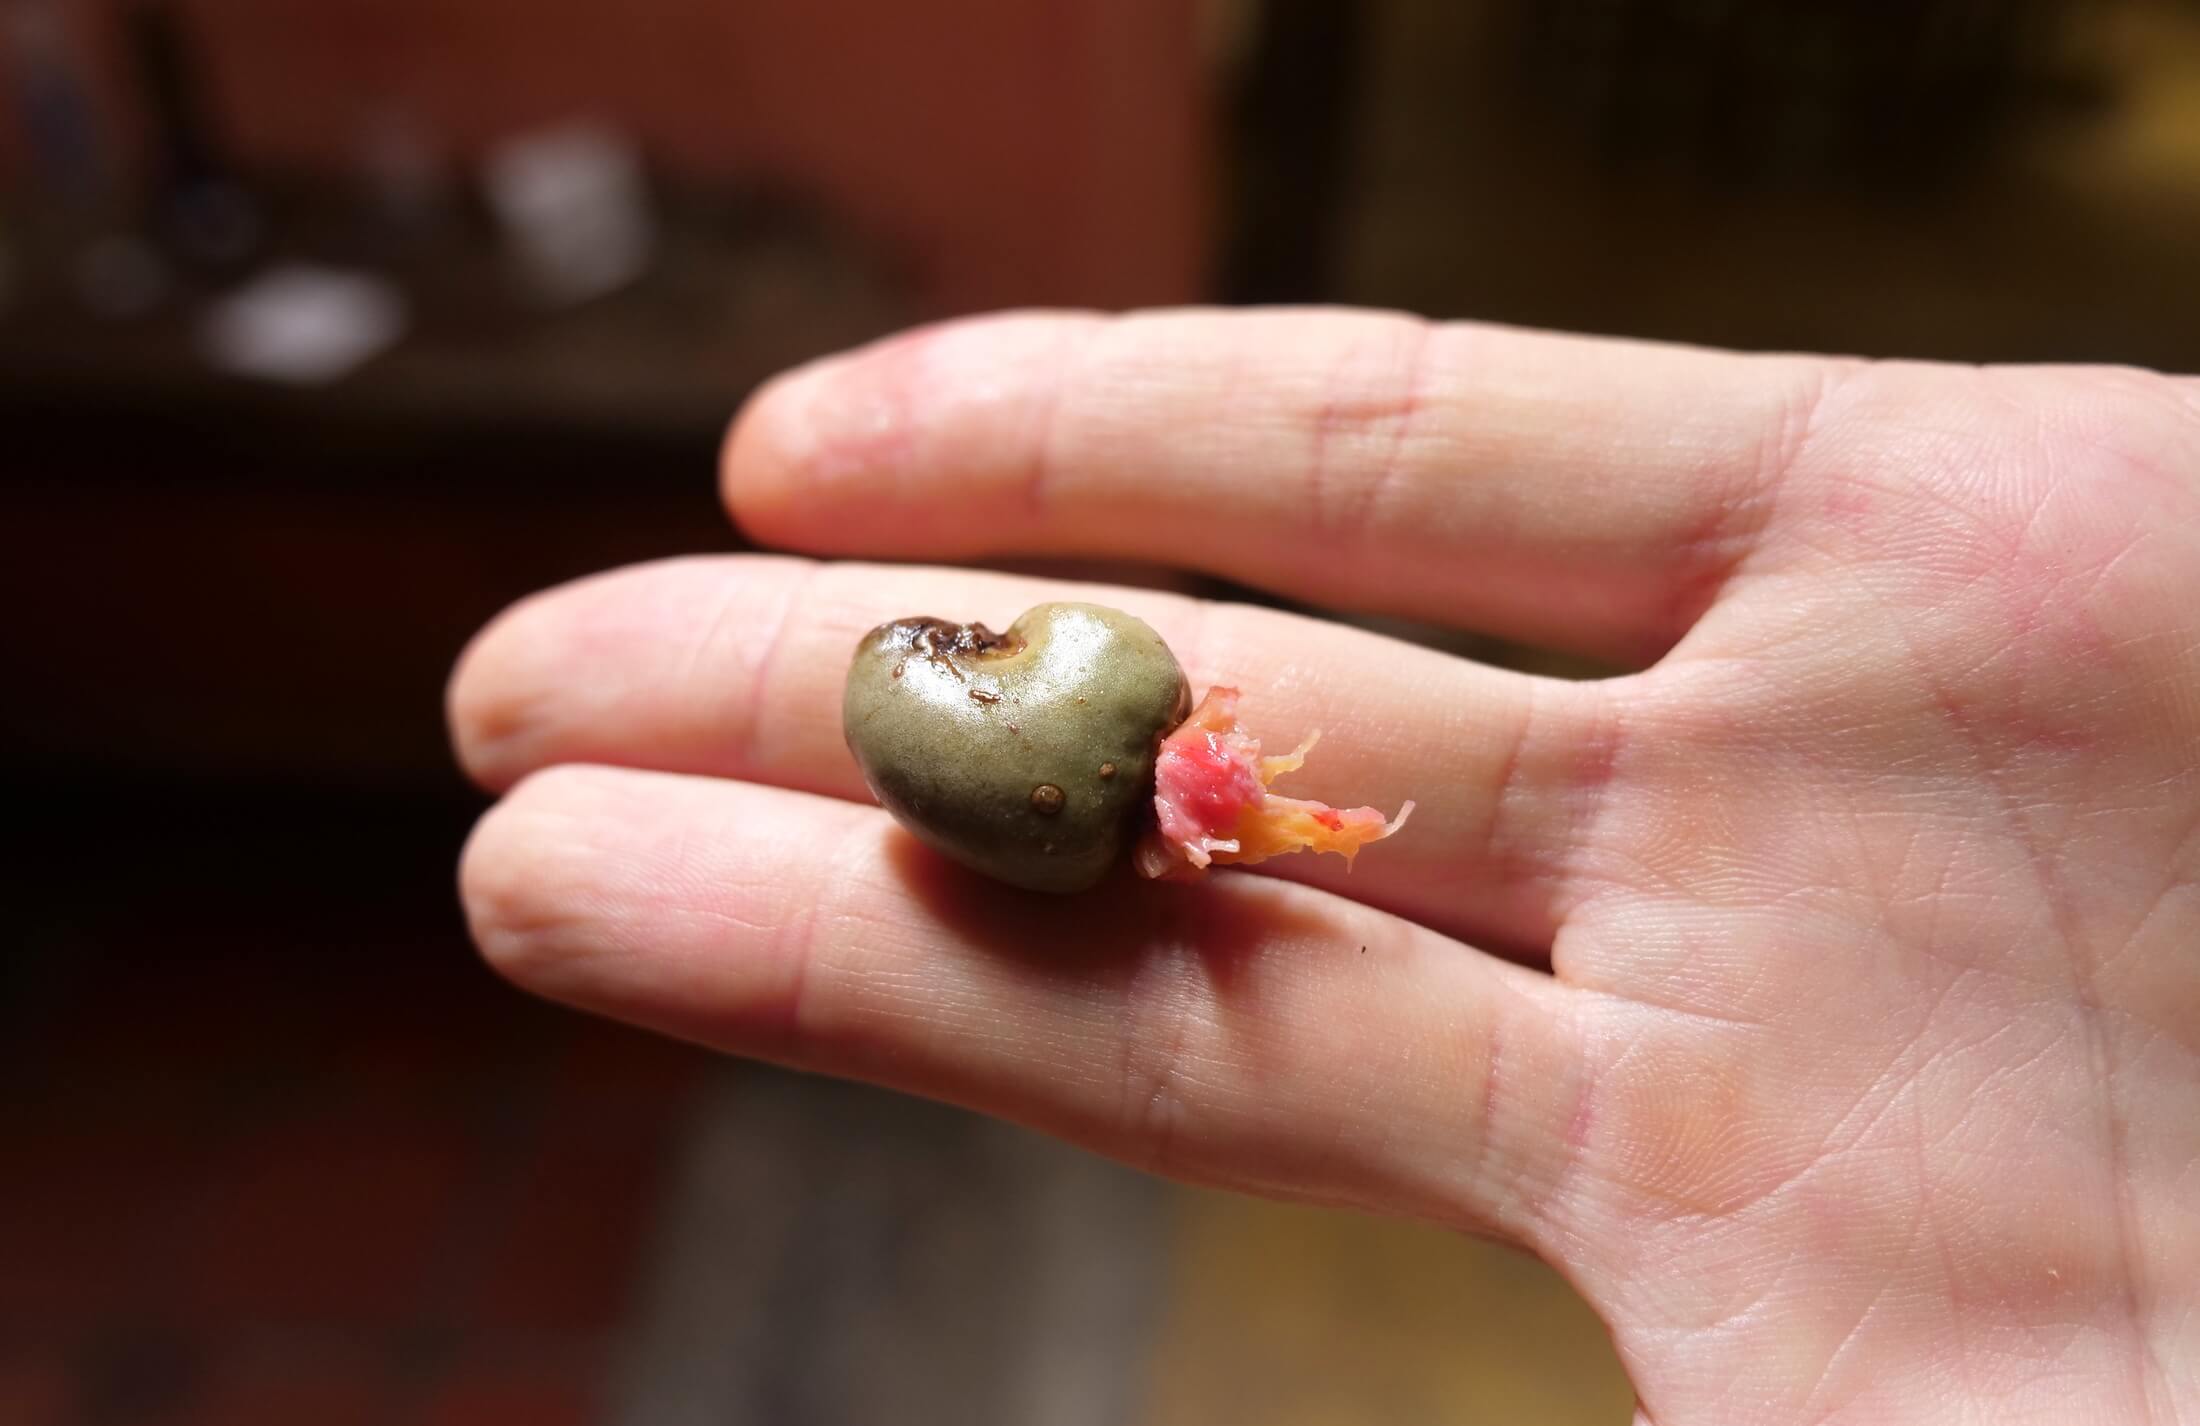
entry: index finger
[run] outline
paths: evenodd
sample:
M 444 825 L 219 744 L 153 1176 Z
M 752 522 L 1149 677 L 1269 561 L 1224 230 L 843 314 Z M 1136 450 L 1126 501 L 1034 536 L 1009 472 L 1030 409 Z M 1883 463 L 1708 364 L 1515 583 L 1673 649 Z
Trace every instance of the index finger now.
M 1834 364 L 1818 358 L 1755 356 L 1333 311 L 1180 312 L 1123 316 L 1020 314 L 939 325 L 801 369 L 768 385 L 749 405 L 726 443 L 723 488 L 736 519 L 761 541 L 821 553 L 950 560 L 1018 553 L 1130 556 L 1184 565 L 1322 601 L 1631 658 L 1652 655 L 1678 640 L 1752 544 L 1774 483 L 1805 440 Z

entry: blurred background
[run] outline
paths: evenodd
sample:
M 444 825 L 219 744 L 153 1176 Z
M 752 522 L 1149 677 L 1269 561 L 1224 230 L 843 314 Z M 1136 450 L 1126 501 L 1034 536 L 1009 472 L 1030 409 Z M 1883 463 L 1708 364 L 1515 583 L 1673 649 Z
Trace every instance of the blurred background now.
M 1013 304 L 1328 301 L 1740 346 L 1979 359 L 2113 360 L 2200 370 L 2200 6 L 2185 0 L 929 0 L 0 0 L 0 1050 L 0 1423 L 767 1423 L 1626 1422 L 1631 1403 L 1600 1325 L 1551 1273 L 1511 1253 L 1425 1230 L 1174 1189 L 958 1112 L 726 1063 L 523 1000 L 471 956 L 450 891 L 455 850 L 481 804 L 449 766 L 440 685 L 467 633 L 528 590 L 631 559 L 737 547 L 714 502 L 714 446 L 738 400 L 771 370 L 922 319 Z

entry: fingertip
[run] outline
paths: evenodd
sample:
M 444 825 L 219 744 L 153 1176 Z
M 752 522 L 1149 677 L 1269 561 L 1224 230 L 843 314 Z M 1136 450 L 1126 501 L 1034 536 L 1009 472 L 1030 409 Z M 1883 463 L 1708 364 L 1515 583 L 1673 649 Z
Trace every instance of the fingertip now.
M 737 526 L 759 543 L 823 552 L 890 555 L 915 549 L 958 557 L 1005 538 L 1014 495 L 1033 475 L 1061 397 L 1064 368 L 1107 319 L 1087 313 L 1015 311 L 920 326 L 847 354 L 813 362 L 767 381 L 745 404 L 729 428 L 721 453 L 721 493 Z
M 464 775 L 477 786 L 489 792 L 501 789 L 494 758 L 487 755 L 498 742 L 498 713 L 484 693 L 490 684 L 483 676 L 484 663 L 492 656 L 487 651 L 506 616 L 501 614 L 471 636 L 459 654 L 446 681 L 444 692 L 445 727 L 454 760 Z
M 792 543 L 796 532 L 790 521 L 801 472 L 816 465 L 818 423 L 812 417 L 823 389 L 834 380 L 835 371 L 852 358 L 826 357 L 771 378 L 749 396 L 728 427 L 720 452 L 720 493 L 724 505 L 738 527 L 759 544 Z
M 914 328 L 845 353 L 820 358 L 773 377 L 755 391 L 732 422 L 721 450 L 721 493 L 735 524 L 756 543 L 817 550 L 865 543 L 864 517 L 911 463 L 926 406 L 956 384 L 932 371 L 934 346 L 968 324 L 948 323 Z
M 463 773 L 484 791 L 501 792 L 518 780 L 528 766 L 524 747 L 529 730 L 540 723 L 536 704 L 555 684 L 532 668 L 540 659 L 540 640 L 531 635 L 532 616 L 543 597 L 537 594 L 502 611 L 469 640 L 456 661 L 445 688 L 446 727 L 455 760 Z
M 477 824 L 460 857 L 459 892 L 466 923 L 483 960 L 504 980 L 533 995 L 685 1039 L 774 1055 L 783 1047 L 807 972 L 808 932 L 822 903 L 860 907 L 862 893 L 831 877 L 832 853 L 883 817 L 872 810 L 738 783 L 574 762 L 530 773 Z
M 511 980 L 504 968 L 508 943 L 503 932 L 512 921 L 513 889 L 501 820 L 503 807 L 501 803 L 485 812 L 471 828 L 460 852 L 457 873 L 457 888 L 461 911 L 474 946 L 493 970 Z
M 574 933 L 583 917 L 562 911 L 577 887 L 563 869 L 569 858 L 572 826 L 554 809 L 586 785 L 588 769 L 560 766 L 523 777 L 502 800 L 477 821 L 461 852 L 458 877 L 461 906 L 471 936 L 484 961 L 505 980 L 536 994 L 553 995 L 562 970 L 569 969 L 587 939 Z

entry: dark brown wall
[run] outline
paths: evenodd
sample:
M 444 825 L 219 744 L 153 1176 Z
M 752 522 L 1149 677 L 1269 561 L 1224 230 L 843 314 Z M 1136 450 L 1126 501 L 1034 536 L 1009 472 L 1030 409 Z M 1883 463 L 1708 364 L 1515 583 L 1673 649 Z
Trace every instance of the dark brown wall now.
M 1205 107 L 1193 0 L 266 0 L 175 0 L 202 43 L 220 117 L 242 156 L 257 163 L 320 166 L 349 162 L 367 124 L 394 106 L 411 111 L 469 156 L 516 130 L 577 115 L 605 116 L 629 128 L 677 176 L 776 178 L 805 187 L 909 260 L 934 308 L 963 310 L 1024 302 L 1119 305 L 1193 297 L 1201 278 Z M 116 18 L 131 0 L 90 0 L 78 18 L 112 74 Z

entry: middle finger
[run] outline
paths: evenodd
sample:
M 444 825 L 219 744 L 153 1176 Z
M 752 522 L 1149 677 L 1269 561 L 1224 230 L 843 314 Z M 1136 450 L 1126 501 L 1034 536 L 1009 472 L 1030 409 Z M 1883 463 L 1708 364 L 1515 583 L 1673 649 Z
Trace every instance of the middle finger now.
M 863 801 L 871 800 L 840 732 L 841 688 L 858 638 L 877 623 L 917 613 L 1002 627 L 1031 604 L 1076 598 L 1120 607 L 1154 625 L 1182 661 L 1196 694 L 1219 682 L 1243 689 L 1246 723 L 1279 749 L 1320 728 L 1323 744 L 1282 790 L 1341 804 L 1419 805 L 1407 829 L 1350 869 L 1339 857 L 1289 857 L 1261 868 L 1333 889 L 1484 945 L 1533 954 L 1546 946 L 1562 910 L 1575 851 L 1611 763 L 1613 701 L 1602 685 L 1570 683 L 1486 667 L 1362 631 L 1276 611 L 1137 590 L 970 571 L 822 563 L 766 555 L 669 560 L 585 579 L 524 601 L 492 624 L 466 653 L 451 687 L 452 721 L 461 761 L 484 785 L 501 789 L 550 764 L 590 762 L 737 778 Z

